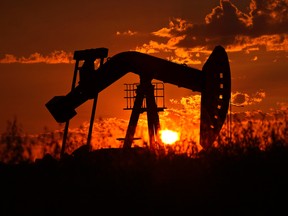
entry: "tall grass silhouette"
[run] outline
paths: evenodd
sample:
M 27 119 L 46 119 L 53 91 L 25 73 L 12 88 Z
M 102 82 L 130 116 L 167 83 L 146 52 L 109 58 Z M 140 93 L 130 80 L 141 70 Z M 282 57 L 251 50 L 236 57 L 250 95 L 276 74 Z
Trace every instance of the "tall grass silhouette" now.
M 258 111 L 245 116 L 245 118 L 239 114 L 235 113 L 229 116 L 218 137 L 211 148 L 212 150 L 232 155 L 242 154 L 253 151 L 267 151 L 273 148 L 288 148 L 288 110 L 278 110 L 269 115 Z M 60 124 L 58 130 L 50 130 L 46 127 L 41 134 L 33 135 L 25 134 L 23 129 L 17 118 L 7 121 L 7 126 L 6 131 L 1 134 L 0 141 L 0 161 L 4 163 L 19 163 L 23 162 L 30 163 L 43 157 L 48 154 L 59 160 L 63 134 L 63 128 Z M 116 140 L 119 137 L 123 136 L 127 125 L 127 121 L 111 118 L 109 119 L 99 119 L 95 121 L 92 143 L 93 150 L 105 148 L 121 148 L 121 142 Z M 199 146 L 193 136 L 186 136 L 171 146 L 167 145 L 165 147 L 166 153 L 170 155 L 180 155 L 194 158 L 199 156 L 200 151 Z M 69 131 L 66 143 L 66 150 L 67 154 L 71 154 L 81 146 L 85 145 L 87 140 L 88 123 L 86 123 L 74 130 Z M 144 120 L 140 120 L 135 136 L 143 138 L 136 142 L 134 146 L 143 147 L 147 147 L 147 124 Z M 231 123 L 229 118 L 232 118 Z
M 121 147 L 121 142 L 115 142 L 115 147 L 109 143 L 122 133 L 127 122 L 116 123 L 115 119 L 98 119 L 95 123 L 95 129 L 99 129 L 97 138 L 93 140 L 93 146 L 97 151 L 77 156 L 70 155 L 81 146 L 86 145 L 87 125 L 83 125 L 74 131 L 70 130 L 67 140 L 67 155 L 62 159 L 58 160 L 60 156 L 60 149 L 63 136 L 63 130 L 61 124 L 59 130 L 49 131 L 46 127 L 43 133 L 33 136 L 25 134 L 17 119 L 7 122 L 7 130 L 1 134 L 1 160 L 0 167 L 1 191 L 0 204 L 3 215 L 17 215 L 51 213 L 60 212 L 65 215 L 74 214 L 84 215 L 99 212 L 111 213 L 120 212 L 132 214 L 140 212 L 146 215 L 159 215 L 174 213 L 178 215 L 185 215 L 189 212 L 201 215 L 217 214 L 222 215 L 266 215 L 271 212 L 275 215 L 280 211 L 287 213 L 288 150 L 287 141 L 287 110 L 282 110 L 268 116 L 263 114 L 261 118 L 255 119 L 250 116 L 247 120 L 240 116 L 234 115 L 231 127 L 224 126 L 218 138 L 209 150 L 202 152 L 195 141 L 186 137 L 175 144 L 166 146 L 166 155 L 162 157 L 155 157 L 146 151 L 114 151 L 116 146 Z M 144 135 L 146 127 L 139 130 L 137 135 Z M 137 144 L 145 147 L 145 140 Z M 116 127 L 112 131 L 111 125 Z

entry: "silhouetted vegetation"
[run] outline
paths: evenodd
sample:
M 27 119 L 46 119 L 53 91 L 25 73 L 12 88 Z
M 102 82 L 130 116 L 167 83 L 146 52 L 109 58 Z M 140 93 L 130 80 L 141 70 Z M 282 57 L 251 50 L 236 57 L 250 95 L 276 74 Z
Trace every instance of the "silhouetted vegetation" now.
M 127 152 L 120 148 L 100 149 L 89 152 L 85 146 L 85 132 L 82 136 L 69 135 L 67 146 L 67 154 L 60 160 L 59 155 L 62 138 L 62 130 L 50 132 L 46 128 L 43 134 L 32 137 L 24 134 L 16 119 L 7 123 L 7 131 L 1 135 L 1 153 L 0 174 L 2 195 L 0 200 L 1 210 L 1 215 L 8 215 L 19 214 L 23 215 L 36 213 L 36 215 L 61 213 L 65 215 L 72 214 L 100 214 L 100 212 L 137 215 L 190 214 L 206 215 L 210 214 L 245 215 L 265 215 L 269 214 L 276 215 L 281 211 L 283 215 L 287 214 L 288 188 L 288 178 L 287 113 L 283 112 L 281 121 L 263 119 L 244 121 L 237 120 L 235 115 L 232 133 L 224 127 L 215 145 L 208 150 L 199 152 L 195 143 L 189 140 L 169 147 L 165 156 L 159 158 L 144 148 L 133 148 Z
M 233 121 L 229 128 L 227 122 L 223 127 L 218 138 L 212 147 L 213 151 L 218 151 L 224 154 L 237 155 L 252 151 L 265 151 L 276 148 L 286 148 L 288 144 L 288 110 L 278 110 L 268 117 L 262 113 L 257 114 L 261 116 L 256 119 L 252 118 L 248 120 L 243 119 L 235 114 L 233 116 Z M 59 160 L 63 134 L 63 127 L 61 124 L 59 130 L 50 130 L 45 127 L 43 133 L 35 135 L 28 135 L 24 133 L 21 125 L 15 117 L 12 121 L 7 121 L 7 128 L 5 132 L 1 134 L 0 141 L 0 161 L 6 163 L 18 163 L 25 162 L 30 163 L 36 160 L 44 157 L 44 155 L 49 154 Z M 114 121 L 110 122 L 106 125 L 103 119 L 100 119 L 98 125 L 99 132 L 98 132 L 93 150 L 112 147 L 109 142 L 118 142 L 118 147 L 121 148 L 121 143 L 113 139 L 113 130 L 116 129 L 124 134 L 123 128 L 123 122 L 118 124 Z M 166 146 L 166 153 L 170 155 L 177 154 L 193 158 L 198 157 L 199 149 L 195 140 L 189 140 L 187 138 L 178 142 L 172 146 Z M 69 132 L 66 143 L 66 150 L 67 154 L 71 154 L 78 148 L 86 143 L 87 135 L 87 128 L 80 126 L 76 132 Z M 142 147 L 147 147 L 147 143 L 143 142 Z

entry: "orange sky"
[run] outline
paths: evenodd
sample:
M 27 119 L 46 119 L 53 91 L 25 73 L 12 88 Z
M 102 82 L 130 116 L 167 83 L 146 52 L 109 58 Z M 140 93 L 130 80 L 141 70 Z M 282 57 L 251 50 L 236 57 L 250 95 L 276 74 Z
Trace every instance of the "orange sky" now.
M 0 43 L 0 96 L 1 100 L 0 119 L 0 132 L 5 131 L 6 121 L 17 117 L 23 128 L 28 133 L 35 133 L 42 132 L 45 126 L 51 129 L 58 129 L 59 126 L 45 107 L 45 103 L 56 95 L 65 95 L 70 91 L 74 64 L 72 57 L 75 50 L 103 47 L 109 48 L 109 56 L 128 50 L 135 50 L 189 65 L 194 68 L 201 69 L 206 59 L 216 45 L 222 45 L 228 53 L 232 76 L 232 82 L 233 102 L 244 104 L 244 108 L 234 108 L 239 111 L 258 109 L 267 111 L 271 108 L 279 108 L 288 104 L 288 75 L 287 71 L 288 55 L 288 0 L 236 0 L 230 1 L 208 0 L 198 1 L 174 0 L 156 1 L 148 0 L 135 3 L 127 0 L 115 0 L 99 2 L 86 0 L 65 2 L 51 0 L 44 3 L 39 1 L 30 0 L 25 2 L 4 1 L 0 2 L 0 22 L 1 26 Z M 130 112 L 122 110 L 125 106 L 124 95 L 124 83 L 131 83 L 139 80 L 136 75 L 128 74 L 113 85 L 99 94 L 96 118 L 105 117 L 129 118 Z M 173 106 L 168 99 L 179 99 L 193 94 L 188 90 L 166 84 L 165 89 L 167 106 Z M 77 110 L 78 114 L 71 122 L 73 126 L 77 127 L 84 121 L 89 121 L 91 108 L 91 102 L 87 102 Z

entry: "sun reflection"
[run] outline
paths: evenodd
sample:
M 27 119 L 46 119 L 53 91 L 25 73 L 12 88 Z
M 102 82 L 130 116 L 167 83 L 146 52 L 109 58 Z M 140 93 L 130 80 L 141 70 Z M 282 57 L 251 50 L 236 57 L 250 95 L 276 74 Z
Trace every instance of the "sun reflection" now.
M 160 137 L 163 143 L 166 144 L 170 145 L 173 144 L 180 139 L 179 133 L 178 132 L 166 129 L 164 130 L 162 130 L 158 133 L 160 133 Z

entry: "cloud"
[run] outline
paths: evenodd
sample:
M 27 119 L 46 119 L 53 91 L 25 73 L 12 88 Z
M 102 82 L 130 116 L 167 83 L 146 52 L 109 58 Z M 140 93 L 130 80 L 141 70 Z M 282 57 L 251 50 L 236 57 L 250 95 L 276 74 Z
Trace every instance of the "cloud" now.
M 4 64 L 15 63 L 31 64 L 36 63 L 56 64 L 63 63 L 67 64 L 72 63 L 73 59 L 73 55 L 72 53 L 68 53 L 64 51 L 55 51 L 45 56 L 37 52 L 33 54 L 32 54 L 28 57 L 17 57 L 13 55 L 9 54 L 7 54 L 3 57 L 5 58 L 0 59 L 0 63 Z
M 265 48 L 266 51 L 287 51 L 288 49 L 288 35 L 279 35 L 275 34 L 273 35 L 265 35 L 254 38 L 247 36 L 240 35 L 235 37 L 234 43 L 229 45 L 227 45 L 227 51 L 230 52 L 244 51 L 248 53 L 252 51 L 256 51 Z
M 170 60 L 183 63 L 187 62 L 191 64 L 199 63 L 200 59 L 194 59 L 196 53 L 201 53 L 207 56 L 215 46 L 220 44 L 225 47 L 228 52 L 237 52 L 244 51 L 244 53 L 261 50 L 272 51 L 288 51 L 288 4 L 287 0 L 271 0 L 267 1 L 259 0 L 250 0 L 249 11 L 245 13 L 238 9 L 239 8 L 228 0 L 220 0 L 220 5 L 212 9 L 210 13 L 206 15 L 203 23 L 199 24 L 190 23 L 189 21 L 179 18 L 170 19 L 167 26 L 151 33 L 154 37 L 158 37 L 162 42 L 158 43 L 156 39 L 137 47 L 136 50 L 148 53 L 170 53 Z M 177 56 L 177 53 L 183 52 L 184 49 L 187 55 Z
M 135 50 L 139 52 L 146 53 L 146 54 L 165 53 L 170 55 L 166 56 L 167 60 L 181 64 L 192 65 L 197 65 L 201 64 L 206 57 L 200 55 L 202 54 L 199 53 L 203 53 L 207 54 L 211 51 L 207 51 L 204 47 L 186 48 L 177 46 L 179 42 L 185 38 L 185 36 L 181 36 L 177 37 L 173 37 L 168 40 L 167 43 L 160 43 L 156 41 L 152 40 L 147 44 L 146 43 L 141 46 L 137 46 Z
M 205 45 L 202 43 L 208 43 L 207 47 L 213 47 L 217 44 L 230 45 L 230 46 L 243 44 L 242 38 L 246 38 L 252 44 L 262 46 L 266 44 L 260 43 L 264 36 L 265 42 L 269 42 L 273 44 L 281 44 L 287 47 L 288 19 L 288 2 L 284 0 L 278 0 L 262 1 L 251 0 L 250 5 L 250 10 L 248 14 L 242 12 L 233 4 L 229 1 L 220 0 L 220 5 L 213 9 L 212 12 L 205 17 L 205 23 L 198 25 L 190 25 L 191 27 L 187 28 L 186 32 L 182 32 L 187 35 L 186 40 L 180 41 L 179 46 L 189 47 L 195 44 Z M 191 40 L 191 38 L 196 38 L 197 40 Z M 274 40 L 276 36 L 277 40 Z
M 257 61 L 258 59 L 257 55 L 256 57 L 255 55 L 252 60 L 251 58 L 252 61 Z
M 116 34 L 118 36 L 133 36 L 137 34 L 137 32 L 135 31 L 127 30 L 129 31 L 125 31 L 123 32 L 117 31 Z
M 178 99 L 171 100 L 172 105 L 173 104 L 179 105 L 180 108 L 168 108 L 159 113 L 159 117 L 161 129 L 168 129 L 179 132 L 182 140 L 194 141 L 197 143 L 199 142 L 200 122 L 200 95 L 193 95 L 191 96 L 185 97 Z M 127 120 L 116 118 L 100 118 L 95 120 L 93 127 L 92 141 L 91 142 L 93 149 L 106 148 L 121 148 L 124 143 L 117 138 L 125 138 L 127 127 L 129 123 Z M 139 116 L 134 137 L 142 139 L 138 140 L 134 140 L 134 144 L 142 147 L 149 142 L 149 138 L 147 118 L 146 114 L 144 114 Z M 70 136 L 74 143 L 86 143 L 89 125 L 89 122 L 85 122 L 78 128 L 73 128 L 69 129 L 69 133 L 77 135 L 78 136 Z
M 259 91 L 252 95 L 246 94 L 248 93 L 244 93 L 238 92 L 232 93 L 231 97 L 231 101 L 232 105 L 238 106 L 242 106 L 253 105 L 259 103 L 266 97 L 266 93 L 262 90 Z
M 0 63 L 17 63 L 18 61 L 18 60 L 14 55 L 10 54 L 5 54 L 5 57 L 2 59 L 0 59 Z
M 171 20 L 170 19 L 169 26 L 167 27 L 165 27 L 157 31 L 151 33 L 154 35 L 161 37 L 173 38 L 174 34 L 180 32 L 185 32 L 188 28 L 194 26 L 190 23 L 189 23 L 183 19 L 179 18 L 175 18 Z
M 250 33 L 255 35 L 257 36 L 265 34 L 280 34 L 284 33 L 287 34 L 288 30 L 287 31 L 288 21 L 288 4 L 287 0 L 270 0 L 266 1 L 260 0 L 251 0 L 250 7 L 250 12 L 249 14 L 252 20 L 253 26 L 253 27 L 250 32 Z
M 238 8 L 229 1 L 220 1 L 220 5 L 213 9 L 211 13 L 206 16 L 205 19 L 206 27 L 205 25 L 206 30 L 209 35 L 219 36 L 228 36 L 233 35 L 240 34 L 246 31 L 252 24 L 251 17 L 237 9 Z
M 288 110 L 288 102 L 278 102 L 277 104 L 280 110 Z
M 270 0 L 266 1 L 260 0 L 251 0 L 247 11 L 243 12 L 234 4 L 228 0 L 220 0 L 219 5 L 211 9 L 211 12 L 206 15 L 202 23 L 191 23 L 190 21 L 180 18 L 170 18 L 168 24 L 157 30 L 150 33 L 151 39 L 141 45 L 139 45 L 133 50 L 149 54 L 155 54 L 163 56 L 171 61 L 192 66 L 203 63 L 216 45 L 221 45 L 225 48 L 227 52 L 242 52 L 246 53 L 255 52 L 260 50 L 269 51 L 282 51 L 287 52 L 288 48 L 288 0 Z M 35 63 L 42 62 L 50 64 L 57 63 L 71 63 L 72 58 L 72 54 L 61 51 L 56 51 L 47 56 L 44 56 L 38 53 L 33 54 L 27 58 L 23 57 L 18 58 L 7 53 L 4 58 L 0 59 L 0 63 Z M 135 36 L 139 35 L 137 31 L 128 30 L 122 32 L 116 31 L 116 36 Z
M 179 143 L 183 148 L 186 142 L 194 142 L 199 145 L 200 125 L 200 111 L 201 95 L 197 94 L 177 99 L 170 99 L 171 106 L 163 111 L 159 113 L 159 117 L 161 129 L 170 129 L 180 134 L 180 141 Z M 286 124 L 280 124 L 287 116 L 287 103 L 280 103 L 278 104 L 281 109 L 273 110 L 270 112 L 264 112 L 260 110 L 256 110 L 242 109 L 245 111 L 228 113 L 228 115 L 231 114 L 233 133 L 233 135 L 243 136 L 246 129 L 249 125 L 249 122 L 253 124 L 253 130 L 259 138 L 261 142 L 266 143 L 262 140 L 263 134 L 272 133 L 273 128 L 281 128 L 280 132 L 285 130 Z M 124 138 L 127 131 L 128 121 L 126 120 L 115 118 L 100 118 L 95 121 L 93 126 L 92 145 L 93 149 L 106 148 L 121 148 L 124 144 L 117 138 Z M 266 96 L 264 91 L 261 90 L 252 95 L 238 92 L 232 94 L 232 104 L 235 103 L 246 105 L 244 106 L 260 103 Z M 140 115 L 134 137 L 140 138 L 140 140 L 135 140 L 134 144 L 144 148 L 149 139 L 147 118 L 146 115 Z M 86 143 L 86 139 L 90 122 L 84 122 L 80 128 L 70 129 L 70 133 L 76 134 L 73 143 Z M 222 128 L 222 134 L 227 137 L 229 132 L 228 121 L 226 121 Z M 286 134 L 278 134 L 283 138 Z

